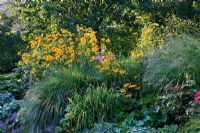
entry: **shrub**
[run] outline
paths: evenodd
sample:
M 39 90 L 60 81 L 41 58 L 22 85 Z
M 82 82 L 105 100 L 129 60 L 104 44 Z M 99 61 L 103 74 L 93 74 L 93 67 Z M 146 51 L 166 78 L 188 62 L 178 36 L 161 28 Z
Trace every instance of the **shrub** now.
M 163 26 L 159 30 L 163 32 L 164 33 L 160 33 L 160 36 L 167 37 L 180 35 L 184 34 L 189 35 L 194 37 L 199 38 L 200 32 L 200 27 L 199 22 L 196 22 L 190 19 L 182 19 L 178 17 L 175 15 L 171 15 L 165 18 L 165 22 Z M 165 39 L 167 39 L 166 37 Z
M 0 11 L 0 32 L 1 30 L 0 35 L 0 72 L 10 71 L 15 67 L 17 62 L 19 59 L 19 57 L 17 55 L 18 50 L 20 49 L 23 43 L 23 42 L 19 34 L 13 32 L 11 28 L 12 28 L 12 24 L 13 18 L 9 17 L 5 14 Z
M 22 124 L 24 126 L 23 130 L 25 131 L 27 130 L 37 132 L 35 131 L 41 132 L 51 124 L 56 125 L 64 113 L 64 110 L 67 104 L 66 98 L 71 96 L 72 91 L 77 89 L 80 94 L 84 92 L 86 87 L 91 83 L 92 84 L 97 84 L 98 80 L 97 78 L 98 74 L 96 71 L 92 71 L 87 70 L 87 72 L 80 68 L 81 67 L 77 67 L 73 67 L 69 69 L 59 70 L 51 70 L 56 72 L 49 73 L 43 80 L 42 80 L 35 83 L 30 89 L 27 93 L 24 99 L 19 115 L 19 120 Z
M 158 41 L 158 39 L 155 39 L 155 32 L 158 25 L 157 23 L 147 23 L 149 24 L 145 24 L 143 28 L 141 30 L 141 34 L 140 38 L 139 38 L 135 48 L 134 49 L 131 54 L 132 59 L 136 62 L 141 61 L 140 59 L 143 58 L 148 50 L 149 49 L 154 47 Z
M 199 75 L 200 75 L 199 62 L 200 52 L 199 41 L 186 36 L 184 36 L 180 38 L 173 39 L 165 44 L 164 46 L 163 44 L 163 48 L 158 48 L 151 52 L 147 60 L 147 65 L 146 67 L 144 76 L 143 81 L 154 86 L 155 87 L 161 87 L 165 86 L 171 82 L 173 85 L 173 83 L 182 82 L 184 78 L 184 75 L 187 74 L 191 75 L 194 79 L 198 79 Z
M 162 91 L 162 95 L 158 97 L 156 104 L 159 108 L 167 113 L 168 117 L 167 123 L 172 123 L 170 122 L 176 123 L 178 124 L 183 123 L 194 114 L 195 110 L 196 107 L 197 109 L 197 105 L 195 102 L 194 98 L 194 94 L 199 87 L 194 81 L 190 79 L 186 79 L 186 81 L 181 85 L 172 86 L 168 86 Z

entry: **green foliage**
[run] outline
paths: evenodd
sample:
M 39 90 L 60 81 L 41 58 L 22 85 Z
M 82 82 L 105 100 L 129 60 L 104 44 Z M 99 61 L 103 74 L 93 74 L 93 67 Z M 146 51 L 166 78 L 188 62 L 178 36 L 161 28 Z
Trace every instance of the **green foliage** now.
M 137 83 L 138 86 L 140 86 L 142 82 L 142 78 L 143 77 L 139 76 L 143 74 L 143 67 L 138 65 L 138 64 L 134 62 L 131 58 L 122 56 L 116 56 L 116 58 L 112 61 L 111 61 L 109 69 L 104 72 L 103 75 L 105 80 L 104 81 L 111 87 L 118 88 L 124 85 L 124 83 Z
M 24 93 L 25 89 L 26 91 L 27 84 L 20 78 L 20 74 L 17 72 L 13 72 L 15 73 L 0 75 L 0 93 L 4 93 L 5 91 L 10 93 L 17 99 L 21 99 L 23 97 Z
M 154 127 L 163 126 L 163 124 L 165 124 L 167 120 L 167 116 L 165 112 L 161 112 L 163 111 L 161 110 L 157 107 L 152 107 L 150 108 L 145 108 L 140 111 L 141 112 L 137 111 L 133 112 L 121 123 L 121 127 L 122 127 L 124 131 L 126 131 L 134 127 Z
M 91 83 L 92 84 L 97 84 L 98 81 L 96 80 L 98 76 L 96 72 L 91 70 L 91 71 L 88 70 L 86 71 L 78 67 L 74 67 L 70 69 L 58 70 L 52 70 L 53 72 L 48 74 L 44 79 L 35 83 L 30 89 L 27 93 L 24 99 L 22 107 L 20 111 L 19 119 L 24 126 L 24 130 L 31 130 L 35 131 L 36 128 L 39 132 L 46 128 L 51 124 L 57 124 L 59 120 L 64 113 L 65 108 L 67 104 L 66 98 L 71 96 L 72 91 L 77 89 L 80 94 L 84 92 L 86 87 Z
M 200 123 L 199 116 L 200 118 L 199 113 L 199 107 L 196 107 L 195 110 L 195 114 L 185 123 L 187 124 L 185 124 L 180 128 L 180 132 L 185 133 L 191 132 L 192 133 L 196 133 L 200 131 Z
M 157 32 L 157 36 L 159 36 L 168 42 L 169 38 L 174 37 L 180 36 L 184 34 L 187 35 L 194 37 L 198 39 L 198 38 L 200 34 L 200 24 L 194 20 L 190 19 L 186 19 L 180 18 L 177 16 L 173 14 L 168 16 L 164 19 L 164 23 L 158 28 L 156 32 Z
M 14 98 L 12 94 L 11 93 L 5 92 L 6 93 L 1 93 L 0 96 L 0 106 L 5 105 L 3 104 L 7 103 L 11 102 Z
M 132 33 L 138 29 L 136 24 L 134 23 L 135 19 L 135 5 L 130 1 L 116 0 L 112 0 L 101 1 L 103 0 L 95 1 L 85 1 L 77 0 L 75 3 L 73 0 L 57 1 L 53 1 L 51 0 L 47 2 L 45 1 L 36 1 L 16 2 L 18 6 L 18 12 L 20 20 L 22 25 L 25 30 L 22 34 L 24 40 L 30 40 L 34 38 L 39 34 L 44 33 L 44 34 L 57 29 L 64 28 L 70 29 L 72 31 L 76 31 L 76 25 L 90 27 L 97 32 L 99 38 L 106 35 L 111 38 L 112 45 L 108 47 L 116 54 L 120 53 L 124 55 L 129 55 L 131 50 L 134 46 L 136 42 L 137 37 L 133 36 Z
M 147 63 L 143 80 L 147 83 L 154 86 L 155 87 L 161 87 L 165 86 L 170 83 L 174 83 L 179 82 L 179 83 L 183 82 L 184 76 L 186 74 L 192 75 L 193 79 L 198 79 L 199 72 L 199 59 L 198 61 L 200 54 L 199 41 L 186 36 L 183 36 L 183 37 L 175 39 L 172 38 L 172 40 L 166 43 L 163 47 L 164 48 L 158 48 L 150 53 Z
M 168 123 L 171 123 L 172 121 L 176 123 L 182 123 L 184 122 L 193 115 L 197 106 L 193 98 L 194 93 L 200 88 L 198 87 L 200 86 L 196 85 L 195 81 L 191 80 L 192 79 L 187 79 L 182 85 L 178 85 L 174 87 L 172 86 L 168 86 L 163 90 L 162 95 L 158 97 L 158 102 L 157 100 L 156 104 L 159 108 L 167 113 L 168 117 Z
M 20 108 L 20 102 L 19 100 L 15 100 L 14 96 L 10 93 L 6 92 L 2 93 L 0 93 L 0 131 L 4 132 L 8 132 L 9 130 L 12 126 L 12 124 L 13 124 L 17 114 L 16 113 Z
M 122 132 L 121 131 L 120 127 L 119 129 L 116 123 L 107 123 L 103 122 L 105 123 L 98 123 L 94 124 L 94 127 L 92 128 L 90 132 L 99 133 L 104 133 L 109 132 L 118 133 Z
M 171 125 L 165 125 L 164 127 L 160 128 L 143 127 L 141 126 L 127 127 L 125 128 L 130 128 L 125 132 L 132 132 L 149 133 L 176 133 L 178 130 L 178 126 L 173 124 Z M 96 123 L 92 129 L 90 130 L 88 130 L 86 129 L 81 132 L 85 132 L 100 133 L 105 133 L 109 132 L 118 133 L 122 133 L 126 131 L 123 131 L 123 128 L 121 128 L 115 123 L 107 123 L 103 122 L 105 123 Z
M 14 99 L 10 102 L 8 103 L 6 103 L 2 106 L 0 106 L 0 120 L 2 120 L 9 117 L 10 116 L 15 112 L 17 112 L 19 109 L 19 101 L 18 101 Z
M 75 132 L 82 129 L 82 128 L 91 127 L 93 126 L 95 122 L 103 122 L 110 121 L 114 119 L 118 119 L 118 117 L 115 111 L 116 108 L 115 108 L 118 101 L 118 96 L 115 95 L 110 92 L 107 88 L 103 87 L 97 87 L 95 90 L 93 86 L 87 90 L 86 94 L 82 97 L 76 93 L 74 94 L 73 99 L 74 100 L 69 99 L 71 102 L 71 104 L 67 106 L 66 111 L 65 117 L 64 118 L 61 122 L 62 126 L 63 129 L 67 129 L 71 130 Z M 58 132 L 62 132 L 60 131 L 58 130 Z
M 18 59 L 17 53 L 20 47 L 20 44 L 23 44 L 23 41 L 21 39 L 19 34 L 15 33 L 13 33 L 11 29 L 12 27 L 12 18 L 10 18 L 0 11 L 0 22 L 1 20 L 0 27 L 0 61 L 0 72 L 8 70 L 14 67 L 16 62 L 17 62 L 19 58 Z

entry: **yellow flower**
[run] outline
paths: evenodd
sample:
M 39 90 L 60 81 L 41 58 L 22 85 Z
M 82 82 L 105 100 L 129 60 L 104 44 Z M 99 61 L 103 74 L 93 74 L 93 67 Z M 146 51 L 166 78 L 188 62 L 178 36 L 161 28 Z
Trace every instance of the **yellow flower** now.
M 72 37 L 69 37 L 67 40 L 68 43 L 72 41 L 73 40 Z
M 91 44 L 92 48 L 93 47 L 97 45 L 94 43 Z
M 46 44 L 45 47 L 46 51 L 47 50 L 50 48 L 50 44 Z
M 31 47 L 32 49 L 35 48 L 35 43 L 31 43 Z
M 61 47 L 63 50 L 66 49 L 66 45 L 62 45 Z
M 20 50 L 17 54 L 18 55 L 20 56 L 21 54 Z
M 73 42 L 68 43 L 71 45 L 72 45 L 75 43 Z
M 92 51 L 95 52 L 96 52 L 100 49 L 96 46 L 94 47 L 92 47 Z
M 102 51 L 104 48 L 104 51 L 107 47 L 103 44 L 101 46 Z
M 56 48 L 54 47 L 52 47 L 52 52 L 56 52 Z
M 105 41 L 105 38 L 101 38 L 101 41 Z
M 110 43 L 110 39 L 109 38 L 105 40 L 107 41 L 105 42 Z
M 81 54 L 81 52 L 79 50 L 77 54 L 80 56 Z
M 63 54 L 62 59 L 66 59 L 66 55 L 65 57 Z
M 74 46 L 70 46 L 68 50 L 70 52 L 74 52 Z
M 86 45 L 86 40 L 83 36 L 81 39 L 81 45 Z
M 75 53 L 74 52 L 70 54 L 70 58 L 73 59 L 74 59 L 75 55 Z
M 63 44 L 63 40 L 61 39 L 60 38 L 58 42 L 60 43 L 58 44 Z
M 22 59 L 24 62 L 27 58 L 25 54 L 22 55 Z
M 90 34 L 89 33 L 85 33 L 84 36 L 85 38 L 89 38 L 90 36 Z
M 21 66 L 22 65 L 22 61 L 19 61 L 18 64 L 19 65 Z
M 95 43 L 97 42 L 96 36 L 94 35 L 92 35 L 91 38 L 92 42 Z
M 122 94 L 126 93 L 126 90 L 123 88 L 119 90 L 121 94 L 122 92 Z
M 88 47 L 86 50 L 86 55 L 89 56 L 90 56 L 90 49 Z
M 65 29 L 61 29 L 61 32 L 64 34 L 68 33 L 68 30 Z
M 100 61 L 101 65 L 106 65 L 106 66 L 110 64 L 110 60 L 108 58 L 104 58 L 104 59 Z

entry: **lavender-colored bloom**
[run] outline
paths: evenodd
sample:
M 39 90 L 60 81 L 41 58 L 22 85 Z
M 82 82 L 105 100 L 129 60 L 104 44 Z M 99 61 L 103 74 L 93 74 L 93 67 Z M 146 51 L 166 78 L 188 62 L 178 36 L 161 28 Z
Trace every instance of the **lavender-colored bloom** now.
M 97 56 L 96 59 L 96 60 L 101 61 L 102 59 L 102 57 L 101 56 Z

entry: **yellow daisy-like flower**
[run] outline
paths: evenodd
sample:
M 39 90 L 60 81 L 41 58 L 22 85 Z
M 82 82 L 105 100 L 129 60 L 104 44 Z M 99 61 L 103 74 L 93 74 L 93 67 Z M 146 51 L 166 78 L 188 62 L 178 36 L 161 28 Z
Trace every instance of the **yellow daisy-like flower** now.
M 94 47 L 92 47 L 92 51 L 95 52 L 96 52 L 100 49 L 96 46 Z
M 101 38 L 101 41 L 105 41 L 105 38 Z
M 31 47 L 32 49 L 35 48 L 35 43 L 31 43 Z
M 104 48 L 104 51 L 107 47 L 103 44 L 101 46 L 102 51 Z
M 22 65 L 22 61 L 19 61 L 18 64 L 19 65 L 21 66 Z
M 90 49 L 88 47 L 86 50 L 86 55 L 89 56 L 90 56 Z
M 63 40 L 61 39 L 60 38 L 58 42 L 60 43 L 58 44 L 63 44 Z
M 89 33 L 85 33 L 84 36 L 85 38 L 89 38 L 90 36 L 90 34 Z
M 75 43 L 73 42 L 68 43 L 71 45 L 72 45 Z
M 65 29 L 61 29 L 61 32 L 64 34 L 68 33 L 68 30 Z
M 107 41 L 105 42 L 110 43 L 110 39 L 109 38 L 105 40 Z
M 52 47 L 52 52 L 56 52 L 56 48 L 54 47 Z
M 81 43 L 81 45 L 86 45 L 86 40 L 83 36 L 80 41 Z
M 17 54 L 18 55 L 20 56 L 21 54 L 20 50 Z
M 69 37 L 67 40 L 68 43 L 72 41 L 73 40 L 72 37 Z

